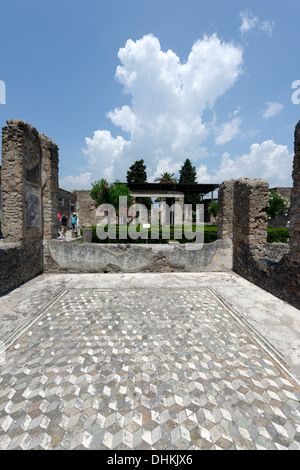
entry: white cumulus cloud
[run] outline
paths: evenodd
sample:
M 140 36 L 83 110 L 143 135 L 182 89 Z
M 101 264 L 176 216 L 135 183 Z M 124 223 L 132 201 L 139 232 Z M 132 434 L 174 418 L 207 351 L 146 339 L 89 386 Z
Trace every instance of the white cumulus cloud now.
M 229 142 L 230 141 L 239 134 L 241 122 L 241 118 L 236 117 L 229 121 L 222 124 L 217 135 L 216 136 L 215 141 L 216 145 L 223 145 Z
M 110 180 L 118 178 L 124 180 L 129 167 L 135 160 L 143 158 L 149 170 L 149 180 L 153 180 L 162 166 L 161 161 L 169 162 L 167 171 L 177 172 L 178 165 L 188 157 L 193 161 L 202 157 L 205 140 L 216 131 L 213 122 L 203 118 L 204 111 L 213 108 L 217 100 L 235 84 L 242 71 L 243 53 L 241 47 L 220 40 L 217 35 L 205 36 L 194 44 L 186 61 L 182 61 L 172 50 L 162 51 L 159 39 L 150 34 L 136 41 L 129 39 L 117 54 L 121 64 L 116 69 L 116 80 L 123 86 L 123 91 L 130 96 L 130 104 L 110 111 L 106 114 L 112 123 L 128 134 L 126 138 L 119 136 L 113 137 L 109 131 L 97 130 L 92 137 L 86 138 L 86 145 L 83 152 L 87 162 L 87 171 L 91 171 L 99 178 L 103 176 Z M 223 132 L 223 141 L 234 137 L 238 122 L 234 119 L 230 129 L 225 125 Z M 222 135 L 217 138 L 222 141 Z
M 233 158 L 226 151 L 222 156 L 219 168 L 210 174 L 207 173 L 207 167 L 201 165 L 197 172 L 198 181 L 203 183 L 208 181 L 215 182 L 221 182 L 228 179 L 234 178 L 234 179 L 242 177 L 255 178 L 259 177 L 269 182 L 270 186 L 285 186 L 290 179 L 293 158 L 293 154 L 289 153 L 287 146 L 277 144 L 272 140 L 266 140 L 260 144 L 256 143 L 251 145 L 249 153 Z M 200 180 L 202 176 L 203 181 Z

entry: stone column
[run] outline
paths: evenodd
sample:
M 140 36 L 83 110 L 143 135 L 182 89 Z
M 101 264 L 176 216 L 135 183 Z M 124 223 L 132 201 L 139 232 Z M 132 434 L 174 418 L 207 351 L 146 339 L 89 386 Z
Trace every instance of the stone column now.
M 242 178 L 235 181 L 234 186 L 234 203 L 233 208 L 234 212 L 233 225 L 233 270 L 242 275 L 247 269 L 249 249 L 253 245 L 257 245 L 266 244 L 267 240 L 267 224 L 268 220 L 266 210 L 268 203 L 269 185 L 265 180 Z
M 295 129 L 294 149 L 293 178 L 293 186 L 291 194 L 290 219 L 289 246 L 290 244 L 290 255 L 292 260 L 299 263 L 300 261 L 300 120 Z
M 159 210 L 160 216 L 160 225 L 163 225 L 165 222 L 165 208 L 164 201 L 165 203 L 165 198 L 161 197 L 160 200 L 160 206 Z
M 183 219 L 184 201 L 184 196 L 180 197 L 175 197 L 175 205 L 174 224 L 177 225 L 182 225 L 183 223 Z
M 218 239 L 224 239 L 233 237 L 233 212 L 234 190 L 234 179 L 224 181 L 220 186 L 218 194 L 218 206 L 217 223 Z
M 59 158 L 57 145 L 48 137 L 44 134 L 40 134 L 40 138 L 42 151 L 42 195 L 43 217 L 43 238 L 48 239 L 57 238 L 58 228 L 58 220 L 57 216 L 59 209 L 59 197 L 58 164 Z

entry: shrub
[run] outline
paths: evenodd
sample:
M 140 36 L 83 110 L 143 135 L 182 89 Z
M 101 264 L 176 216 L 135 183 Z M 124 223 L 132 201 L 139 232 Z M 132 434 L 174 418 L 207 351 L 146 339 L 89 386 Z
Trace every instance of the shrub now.
M 151 229 L 148 229 L 148 239 L 143 238 L 139 238 L 135 240 L 129 237 L 127 232 L 127 239 L 120 239 L 119 236 L 120 230 L 120 226 L 116 225 L 116 239 L 111 239 L 107 238 L 104 240 L 99 239 L 96 232 L 97 228 L 96 226 L 88 227 L 92 229 L 92 243 L 120 243 L 127 244 L 138 243 L 136 244 L 150 243 L 163 244 L 168 243 L 169 240 L 175 240 L 181 243 L 191 243 L 195 242 L 195 239 L 191 240 L 185 238 L 184 233 L 183 227 L 179 226 L 170 225 L 170 233 L 168 238 L 162 238 L 162 234 L 167 232 L 168 228 L 166 227 L 157 227 L 156 229 L 159 233 L 159 239 L 151 239 Z M 217 239 L 217 227 L 211 226 L 204 226 L 204 243 L 211 243 Z M 176 237 L 177 230 L 182 234 L 182 239 Z M 104 228 L 105 231 L 109 230 L 107 224 Z M 137 231 L 140 231 L 141 226 L 137 225 Z M 191 230 L 195 231 L 195 225 L 193 225 Z M 80 230 L 81 234 L 83 233 L 82 227 Z M 147 229 L 143 229 L 144 233 Z M 121 226 L 121 228 L 125 226 Z
M 270 243 L 275 243 L 273 242 L 282 243 L 288 243 L 289 235 L 289 230 L 285 228 L 268 228 L 267 231 L 267 242 Z

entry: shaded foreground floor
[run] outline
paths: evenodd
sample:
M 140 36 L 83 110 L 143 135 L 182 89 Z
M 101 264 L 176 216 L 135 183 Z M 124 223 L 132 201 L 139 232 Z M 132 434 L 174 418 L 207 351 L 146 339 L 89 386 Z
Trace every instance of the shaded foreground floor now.
M 214 290 L 208 287 L 192 288 L 180 288 L 170 284 L 168 289 L 150 288 L 62 288 L 53 299 L 52 303 L 40 311 L 39 317 L 9 346 L 0 370 L 0 449 L 179 449 L 300 449 L 300 396 L 298 384 L 287 372 L 251 329 L 242 323 Z

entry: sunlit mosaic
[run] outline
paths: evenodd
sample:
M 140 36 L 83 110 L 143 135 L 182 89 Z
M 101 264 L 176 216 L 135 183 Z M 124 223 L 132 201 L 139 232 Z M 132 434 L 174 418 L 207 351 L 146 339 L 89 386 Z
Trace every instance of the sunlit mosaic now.
M 17 449 L 166 449 L 170 450 L 217 449 L 300 449 L 300 394 L 293 382 L 218 301 L 209 289 L 189 290 L 85 290 L 76 289 L 66 291 L 6 353 L 5 361 L 0 367 L 0 450 Z

